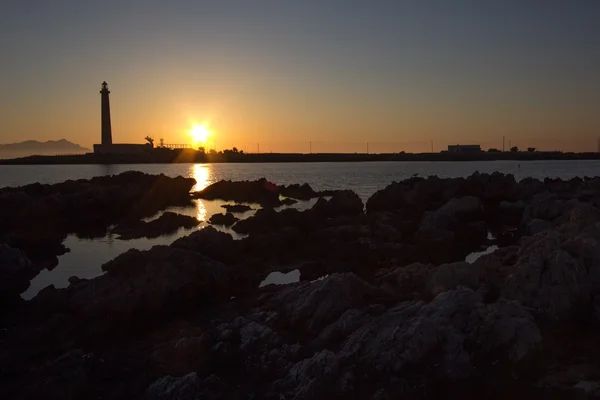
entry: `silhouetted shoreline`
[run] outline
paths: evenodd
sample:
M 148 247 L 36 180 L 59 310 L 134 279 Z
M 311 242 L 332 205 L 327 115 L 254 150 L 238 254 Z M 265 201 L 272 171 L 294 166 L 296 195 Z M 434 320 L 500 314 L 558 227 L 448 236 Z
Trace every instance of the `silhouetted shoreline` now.
M 513 175 L 476 173 L 462 178 L 414 177 L 389 184 L 364 201 L 352 190 L 316 191 L 307 184 L 280 185 L 265 178 L 252 181 L 219 181 L 191 194 L 195 179 L 129 171 L 118 175 L 68 181 L 51 185 L 35 184 L 0 189 L 0 362 L 0 398 L 20 399 L 55 398 L 175 400 L 237 398 L 276 399 L 406 398 L 481 398 L 495 390 L 500 398 L 582 398 L 581 382 L 598 382 L 600 299 L 600 178 L 538 179 L 528 178 L 517 181 Z M 58 256 L 70 250 L 64 245 L 67 235 L 100 240 L 115 233 L 120 241 L 133 237 L 152 237 L 185 226 L 198 226 L 201 220 L 166 210 L 172 207 L 197 209 L 192 198 L 225 201 L 234 215 L 213 214 L 208 226 L 147 250 L 131 249 L 103 264 L 96 277 L 70 276 L 66 288 L 48 286 L 28 301 L 21 297 L 35 277 L 56 265 Z M 299 200 L 317 199 L 308 209 L 281 208 L 282 198 Z M 229 225 L 239 238 L 215 227 Z
M 139 164 L 184 163 L 267 163 L 290 162 L 356 162 L 379 161 L 487 161 L 510 160 L 516 161 L 553 160 L 600 160 L 600 153 L 590 152 L 581 153 L 545 152 L 486 152 L 467 154 L 437 153 L 390 153 L 382 154 L 348 153 L 322 153 L 312 154 L 290 153 L 265 153 L 261 154 L 235 153 L 228 150 L 217 153 L 205 153 L 187 149 L 179 150 L 156 149 L 144 154 L 118 154 L 108 155 L 96 154 L 74 155 L 40 156 L 32 156 L 20 158 L 0 160 L 0 165 L 89 164 Z

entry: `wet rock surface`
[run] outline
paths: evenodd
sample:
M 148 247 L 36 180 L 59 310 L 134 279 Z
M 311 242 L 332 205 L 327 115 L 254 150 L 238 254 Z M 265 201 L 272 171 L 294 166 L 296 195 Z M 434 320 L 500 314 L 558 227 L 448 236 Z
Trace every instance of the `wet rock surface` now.
M 62 244 L 68 234 L 73 233 L 80 237 L 89 238 L 106 236 L 109 226 L 128 221 L 137 221 L 173 205 L 186 205 L 190 203 L 189 192 L 195 183 L 194 179 L 181 177 L 171 178 L 164 175 L 150 175 L 139 172 L 130 171 L 118 175 L 98 177 L 87 180 L 77 180 L 51 185 L 33 184 L 21 187 L 0 189 L 0 242 L 21 250 L 38 268 L 53 268 L 57 263 L 56 257 L 68 251 Z
M 193 193 L 193 197 L 196 198 L 211 200 L 219 199 L 241 203 L 254 203 L 266 206 L 275 206 L 280 205 L 279 198 L 279 188 L 274 184 L 264 178 L 254 181 L 238 181 L 238 182 L 223 180 L 210 185 L 203 190 Z
M 600 394 L 600 348 L 597 338 L 600 333 L 600 179 L 514 181 L 512 176 L 477 174 L 464 179 L 414 178 L 390 185 L 370 198 L 366 208 L 355 193 L 340 190 L 306 210 L 261 208 L 254 216 L 237 222 L 232 229 L 249 235 L 239 240 L 210 226 L 179 239 L 169 246 L 157 246 L 147 251 L 130 250 L 103 266 L 105 274 L 94 279 L 72 279 L 69 288 L 45 288 L 33 300 L 11 303 L 11 312 L 2 314 L 0 340 L 0 397 L 5 398 L 90 398 L 191 399 L 202 398 L 321 399 L 342 398 L 483 398 L 493 393 L 498 398 L 578 398 Z M 0 261 L 13 265 L 0 271 L 18 283 L 12 297 L 25 285 L 29 263 L 13 249 L 0 246 Z M 259 285 L 270 272 L 300 270 L 300 283 Z M 494 243 L 501 247 L 469 264 L 464 261 L 467 254 Z M 290 197 L 313 196 L 306 186 L 292 186 Z M 503 242 L 497 238 L 510 231 L 513 239 Z
M 227 205 L 222 205 L 221 207 L 226 209 L 227 212 L 234 213 L 240 213 L 252 210 L 250 206 L 242 204 L 236 204 L 230 205 L 232 204 L 225 204 Z
M 210 219 L 209 218 L 209 223 L 216 225 L 230 226 L 232 225 L 240 219 L 236 218 L 233 214 L 229 212 L 225 214 L 219 213 L 212 215 Z
M 174 232 L 181 228 L 191 229 L 201 223 L 194 217 L 179 214 L 171 212 L 164 212 L 160 217 L 149 222 L 141 221 L 135 221 L 121 224 L 112 229 L 111 233 L 119 235 L 118 239 L 125 240 L 141 238 L 154 238 Z
M 211 185 L 200 191 L 193 193 L 193 197 L 203 199 L 212 200 L 219 199 L 241 203 L 251 203 L 258 204 L 264 207 L 275 207 L 283 205 L 290 205 L 295 204 L 295 200 L 309 200 L 313 198 L 333 196 L 338 190 L 315 191 L 307 183 L 301 184 L 283 185 L 279 186 L 269 181 L 265 177 L 254 181 L 238 181 L 222 180 Z M 280 196 L 286 197 L 286 199 L 280 199 Z
M 20 251 L 5 244 L 0 244 L 0 311 L 21 301 L 20 295 L 28 289 L 30 285 L 30 280 L 35 276 L 37 272 L 25 255 Z

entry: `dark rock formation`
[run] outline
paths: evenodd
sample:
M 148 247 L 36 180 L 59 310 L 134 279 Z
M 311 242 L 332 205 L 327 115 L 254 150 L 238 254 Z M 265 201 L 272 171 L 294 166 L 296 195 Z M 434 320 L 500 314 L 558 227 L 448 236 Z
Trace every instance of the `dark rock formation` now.
M 212 215 L 210 219 L 209 218 L 209 223 L 216 225 L 230 226 L 232 225 L 239 220 L 239 219 L 229 212 L 225 214 L 219 213 Z
M 230 276 L 227 267 L 213 260 L 194 252 L 163 246 L 156 246 L 147 251 L 130 250 L 101 267 L 106 273 L 94 279 L 82 281 L 68 287 L 45 299 L 46 303 L 51 303 L 53 298 L 68 298 L 68 309 L 77 316 L 77 322 L 85 323 L 87 335 L 121 336 L 154 326 L 161 321 L 172 318 L 198 306 L 205 306 L 228 298 L 230 291 L 234 289 L 229 285 Z
M 106 176 L 83 180 L 69 181 L 52 185 L 33 184 L 21 187 L 0 189 L 0 241 L 23 251 L 33 263 L 45 267 L 56 263 L 55 257 L 67 251 L 62 244 L 68 233 L 74 233 L 83 237 L 96 237 L 106 235 L 108 226 L 126 221 L 138 220 L 152 215 L 169 206 L 190 204 L 189 191 L 195 183 L 194 179 L 178 177 L 172 178 L 162 175 L 150 175 L 139 172 L 130 171 L 114 176 Z M 36 229 L 29 229 L 35 225 Z
M 232 213 L 241 213 L 252 210 L 250 206 L 242 204 L 236 204 L 230 205 L 232 204 L 225 204 L 227 205 L 222 205 L 221 207 L 226 209 L 227 212 Z
M 275 206 L 279 205 L 279 188 L 264 178 L 254 181 L 242 181 L 236 182 L 223 180 L 210 185 L 201 191 L 193 193 L 193 197 L 210 200 L 219 199 L 244 203 L 254 203 L 266 206 Z
M 13 313 L 3 315 L 0 336 L 0 397 L 5 398 L 89 398 L 209 398 L 321 399 L 338 398 L 483 398 L 491 393 L 500 398 L 535 398 L 592 396 L 600 392 L 600 347 L 597 340 L 600 330 L 600 178 L 515 182 L 511 176 L 477 174 L 465 179 L 415 179 L 393 184 L 367 201 L 368 214 L 363 212 L 362 202 L 350 191 L 335 192 L 330 200 L 319 199 L 309 211 L 260 209 L 255 216 L 238 222 L 234 228 L 249 235 L 240 241 L 209 226 L 171 244 L 146 251 L 131 250 L 103 266 L 106 274 L 91 280 L 71 279 L 67 289 L 44 288 L 32 301 L 15 303 Z M 259 285 L 270 272 L 300 270 L 301 283 Z M 513 245 L 485 238 L 488 227 L 501 231 L 515 228 Z M 467 253 L 479 250 L 482 243 L 502 245 L 499 249 L 470 263 L 463 262 Z
M 280 190 L 280 194 L 286 197 L 298 200 L 309 200 L 316 197 L 319 197 L 319 194 L 313 190 L 311 186 L 306 183 L 302 184 L 303 185 L 294 184 L 286 186 L 281 186 Z
M 196 218 L 171 212 L 164 212 L 160 217 L 149 222 L 141 221 L 126 222 L 117 226 L 112 229 L 112 233 L 119 235 L 118 239 L 126 240 L 146 237 L 147 238 L 154 238 L 172 233 L 176 231 L 180 228 L 184 228 L 188 229 L 192 228 L 200 223 Z
M 226 263 L 230 263 L 238 259 L 239 243 L 235 241 L 230 234 L 217 231 L 212 225 L 207 227 L 174 241 L 171 247 L 183 249 L 203 254 L 216 260 Z
M 243 233 L 264 233 L 269 232 L 287 227 L 294 227 L 304 230 L 313 230 L 326 219 L 344 216 L 357 216 L 363 213 L 363 204 L 359 197 L 354 193 L 350 191 L 339 191 L 329 200 L 320 198 L 310 210 L 303 211 L 299 211 L 295 209 L 287 209 L 277 212 L 272 209 L 267 208 L 258 210 L 255 215 L 237 223 L 232 227 L 236 232 Z
M 31 263 L 18 249 L 14 249 L 4 244 L 0 244 L 0 311 L 21 301 L 20 295 L 28 289 L 30 285 L 30 280 L 38 273 Z
M 286 198 L 281 200 L 281 205 L 292 205 L 297 204 L 298 201 L 291 198 Z
M 179 378 L 170 376 L 163 377 L 151 384 L 145 394 L 144 399 L 149 400 L 196 400 L 201 387 L 201 383 L 196 374 L 193 372 Z
M 295 184 L 284 186 L 286 185 L 280 186 L 280 194 L 284 196 L 292 199 L 301 200 L 309 200 L 314 198 L 323 197 L 327 197 L 335 195 L 339 190 L 331 190 L 315 191 L 311 186 L 306 183 L 302 184 L 303 185 Z
M 311 213 L 306 211 L 302 212 L 292 208 L 283 210 L 278 212 L 270 208 L 258 209 L 255 215 L 240 221 L 233 226 L 233 230 L 239 233 L 265 233 L 291 226 L 300 227 L 306 227 L 314 224 L 313 221 L 314 218 Z
M 334 196 L 338 191 L 331 190 L 318 192 L 313 190 L 308 184 L 294 184 L 286 186 L 284 185 L 278 186 L 270 182 L 266 178 L 262 178 L 255 181 L 233 181 L 223 180 L 215 183 L 198 192 L 194 193 L 192 197 L 210 200 L 218 199 L 227 200 L 243 203 L 252 203 L 259 204 L 265 207 L 274 207 L 282 205 L 290 205 L 296 203 L 291 200 L 309 200 L 317 197 Z M 288 198 L 280 202 L 280 195 Z
M 468 196 L 470 197 L 454 198 L 435 211 L 430 211 L 425 214 L 417 232 L 417 236 L 420 240 L 428 242 L 440 242 L 453 241 L 455 237 L 455 233 L 460 230 L 464 230 L 464 227 L 471 222 L 481 219 L 483 215 L 483 209 L 479 198 Z

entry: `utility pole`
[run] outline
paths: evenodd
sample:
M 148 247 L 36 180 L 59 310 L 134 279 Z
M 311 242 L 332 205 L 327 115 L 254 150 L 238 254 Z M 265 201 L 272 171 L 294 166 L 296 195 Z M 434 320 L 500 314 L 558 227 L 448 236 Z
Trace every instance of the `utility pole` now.
M 502 150 L 504 153 L 505 149 L 505 136 L 503 136 L 503 143 Z
M 257 154 L 260 154 L 260 150 L 259 143 L 257 143 Z
M 369 144 L 367 141 L 366 146 L 366 152 L 368 156 L 369 153 Z
M 434 152 L 433 147 L 433 140 L 431 140 L 431 153 L 433 153 Z
M 312 154 L 312 141 L 309 141 L 309 154 Z

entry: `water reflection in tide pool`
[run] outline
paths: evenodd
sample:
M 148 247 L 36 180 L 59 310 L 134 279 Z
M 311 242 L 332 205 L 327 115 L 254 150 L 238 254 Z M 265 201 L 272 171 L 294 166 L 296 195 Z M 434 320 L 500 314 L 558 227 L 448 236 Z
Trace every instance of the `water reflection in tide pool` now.
M 299 282 L 300 278 L 300 270 L 296 269 L 289 272 L 284 273 L 277 271 L 271 273 L 260 283 L 259 287 L 263 287 L 271 284 L 282 285 L 286 284 Z
M 31 282 L 31 287 L 21 296 L 26 299 L 31 299 L 42 289 L 52 284 L 57 288 L 63 288 L 69 285 L 68 279 L 72 276 L 86 279 L 90 279 L 103 274 L 102 265 L 130 249 L 147 250 L 156 245 L 169 245 L 177 239 L 190 234 L 209 225 L 206 221 L 214 214 L 226 212 L 221 206 L 232 202 L 217 200 L 200 200 L 193 200 L 191 206 L 183 206 L 171 207 L 145 220 L 149 221 L 157 218 L 165 211 L 169 211 L 194 217 L 201 221 L 198 226 L 190 229 L 181 228 L 174 233 L 156 238 L 144 238 L 128 240 L 121 240 L 111 234 L 101 238 L 91 239 L 81 239 L 74 235 L 69 235 L 63 244 L 71 251 L 58 257 L 59 264 L 52 271 L 42 270 Z M 238 234 L 229 227 L 219 226 L 213 226 L 218 230 L 231 234 L 235 240 L 246 236 Z M 245 219 L 255 214 L 259 206 L 251 204 L 252 209 L 243 213 L 234 214 L 241 219 Z M 317 201 L 313 200 L 300 202 L 293 206 L 301 210 L 309 208 Z
M 114 235 L 109 235 L 103 238 L 93 239 L 81 239 L 74 235 L 69 235 L 63 244 L 72 251 L 59 257 L 59 265 L 52 270 L 43 270 L 32 280 L 29 289 L 21 296 L 26 299 L 32 298 L 42 289 L 52 284 L 57 288 L 62 288 L 68 286 L 68 277 L 75 276 L 86 279 L 90 279 L 102 274 L 101 266 L 121 254 L 132 248 L 146 250 L 155 245 L 164 244 L 169 244 L 177 234 L 153 239 L 136 239 L 126 241 L 115 239 Z

